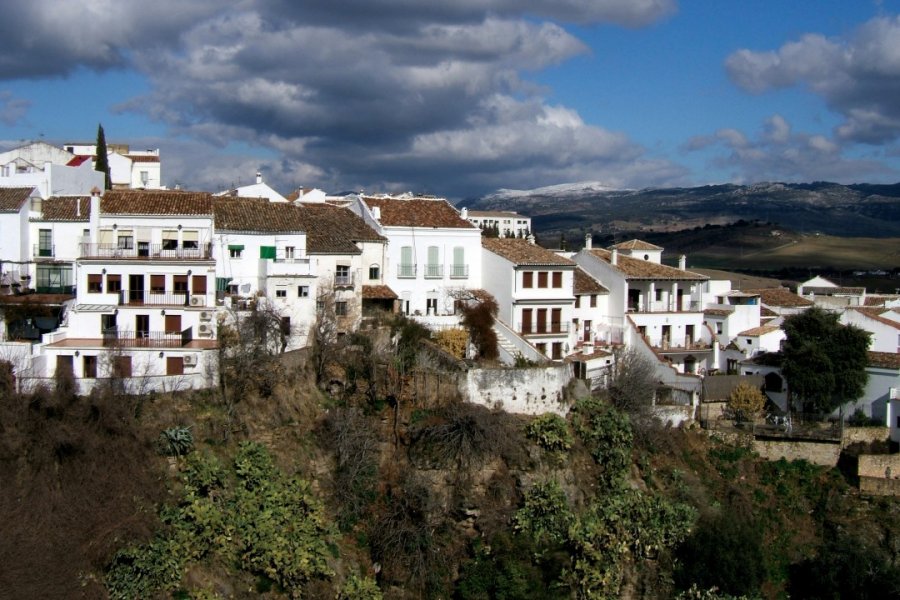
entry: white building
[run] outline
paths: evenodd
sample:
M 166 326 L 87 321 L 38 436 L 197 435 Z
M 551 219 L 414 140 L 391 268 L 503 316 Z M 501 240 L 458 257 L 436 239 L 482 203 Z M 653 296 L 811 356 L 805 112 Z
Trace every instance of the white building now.
M 463 208 L 462 213 L 463 217 L 483 230 L 497 229 L 499 237 L 504 238 L 508 237 L 527 238 L 531 233 L 531 218 L 509 211 L 480 211 L 470 210 Z
M 82 240 L 75 270 L 76 299 L 63 327 L 47 336 L 34 352 L 32 371 L 37 379 L 54 377 L 58 369 L 71 370 L 84 394 L 99 380 L 119 376 L 129 390 L 163 389 L 167 390 L 210 386 L 214 368 L 212 351 L 216 348 L 215 267 L 211 246 L 213 221 L 211 196 L 205 193 L 109 190 L 104 197 L 94 196 L 91 200 L 88 238 Z
M 478 289 L 482 288 L 481 230 L 461 217 L 459 213 L 444 199 L 418 197 L 358 196 L 353 198 L 349 207 L 377 232 L 388 240 L 387 257 L 383 265 L 383 281 L 399 296 L 400 311 L 412 315 L 453 315 L 455 311 L 454 289 Z
M 849 307 L 866 306 L 866 287 L 847 287 L 841 286 L 821 276 L 817 276 L 799 285 L 797 293 L 825 310 L 836 311 L 842 311 Z
M 236 187 L 232 189 L 217 193 L 215 196 L 226 196 L 246 198 L 263 198 L 270 202 L 276 202 L 285 203 L 289 201 L 286 198 L 263 181 L 262 174 L 257 171 L 255 183 L 249 185 Z
M 895 309 L 873 308 L 866 308 L 858 307 L 843 311 L 840 316 L 840 322 L 845 325 L 853 325 L 870 333 L 870 351 L 885 353 L 900 353 L 900 314 Z
M 30 268 L 31 258 L 29 219 L 34 202 L 40 202 L 40 194 L 35 187 L 19 187 L 17 188 L 0 188 L 0 240 L 0 288 L 0 292 L 7 293 L 30 287 Z
M 112 186 L 116 189 L 124 188 L 139 189 L 164 189 L 162 183 L 160 153 L 159 149 L 132 150 L 128 144 L 107 143 L 108 161 Z M 67 151 L 77 157 L 84 162 L 90 163 L 92 170 L 96 165 L 96 143 L 67 143 L 63 145 Z M 104 187 L 102 181 L 99 187 Z
M 482 238 L 483 275 L 484 289 L 493 295 L 499 305 L 498 319 L 531 344 L 544 356 L 553 360 L 561 360 L 574 349 L 575 332 L 572 326 L 575 300 L 574 291 L 574 262 L 551 251 L 538 246 L 531 240 L 508 238 Z

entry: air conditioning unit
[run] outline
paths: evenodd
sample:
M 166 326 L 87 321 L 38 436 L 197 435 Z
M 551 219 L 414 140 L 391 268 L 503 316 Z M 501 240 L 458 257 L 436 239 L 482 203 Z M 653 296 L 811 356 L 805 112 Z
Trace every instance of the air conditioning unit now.
M 198 358 L 196 354 L 186 354 L 183 358 L 183 366 L 197 366 Z
M 205 306 L 205 296 L 192 296 L 190 299 L 190 306 Z
M 212 327 L 208 324 L 203 323 L 198 326 L 198 332 L 201 337 L 208 337 L 212 335 Z
M 202 311 L 200 314 L 200 320 L 203 321 L 211 321 L 214 313 L 211 311 Z

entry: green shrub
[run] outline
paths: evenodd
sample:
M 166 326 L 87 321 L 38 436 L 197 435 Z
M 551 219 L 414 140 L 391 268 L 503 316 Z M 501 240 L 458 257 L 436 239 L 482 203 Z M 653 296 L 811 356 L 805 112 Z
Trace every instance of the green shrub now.
M 338 600 L 382 600 L 382 594 L 377 584 L 373 579 L 365 577 L 360 577 L 356 575 L 350 575 L 345 582 L 338 596 Z
M 609 485 L 619 482 L 624 476 L 631 462 L 631 454 L 633 439 L 633 433 L 628 416 L 595 396 L 577 401 L 574 407 L 572 417 L 575 430 L 597 463 L 603 466 L 602 482 Z
M 193 435 L 191 431 L 191 427 L 178 426 L 164 429 L 160 435 L 159 443 L 161 452 L 165 455 L 178 457 L 186 455 L 193 450 L 194 444 Z
M 526 428 L 526 435 L 539 446 L 550 453 L 563 454 L 571 448 L 572 438 L 565 420 L 561 417 L 553 413 L 545 413 L 531 421 Z
M 556 479 L 537 484 L 526 494 L 523 506 L 516 513 L 513 519 L 514 529 L 528 536 L 537 544 L 558 543 L 565 540 L 569 529 L 574 520 L 567 498 Z

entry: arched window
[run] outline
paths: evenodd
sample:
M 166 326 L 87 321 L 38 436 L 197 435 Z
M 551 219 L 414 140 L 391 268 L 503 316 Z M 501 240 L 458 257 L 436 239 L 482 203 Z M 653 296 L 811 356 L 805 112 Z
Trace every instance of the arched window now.
M 380 280 L 380 266 L 377 264 L 372 264 L 369 268 L 369 280 Z

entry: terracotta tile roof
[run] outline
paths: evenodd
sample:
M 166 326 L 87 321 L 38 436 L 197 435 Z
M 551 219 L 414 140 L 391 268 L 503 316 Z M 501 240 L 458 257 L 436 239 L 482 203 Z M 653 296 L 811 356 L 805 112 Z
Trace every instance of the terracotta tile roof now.
M 195 192 L 175 190 L 107 190 L 101 200 L 101 214 L 135 215 L 205 216 L 213 214 L 213 202 L 211 194 L 207 192 Z
M 623 274 L 626 279 L 637 280 L 658 280 L 701 281 L 708 280 L 707 276 L 689 271 L 679 269 L 645 260 L 637 259 L 619 254 L 615 268 Z M 588 251 L 599 259 L 610 263 L 611 251 L 600 249 L 593 249 Z
M 892 369 L 900 369 L 900 353 L 878 352 L 869 351 L 868 354 L 868 366 Z
M 774 318 L 779 316 L 777 313 L 768 308 L 764 306 L 761 306 L 760 313 L 761 317 L 769 317 Z
M 883 313 L 890 312 L 882 308 L 860 307 L 855 307 L 851 309 L 877 322 L 887 325 L 896 329 L 900 329 L 900 322 L 882 316 Z
M 813 302 L 794 293 L 783 287 L 771 288 L 751 289 L 746 291 L 753 293 L 759 294 L 762 303 L 769 306 L 786 307 L 808 307 L 813 305 Z
M 0 212 L 18 212 L 31 195 L 34 189 L 33 187 L 0 187 Z
M 76 167 L 79 166 L 85 162 L 92 159 L 92 157 L 88 155 L 78 155 L 65 164 L 68 166 L 72 166 Z
M 749 329 L 739 333 L 740 336 L 757 337 L 776 331 L 781 328 L 777 326 L 766 325 L 762 325 L 754 328 Z
M 413 198 L 407 199 L 383 197 L 363 197 L 362 199 L 370 209 L 379 208 L 381 214 L 380 223 L 385 226 L 424 227 L 456 228 L 465 229 L 478 229 L 475 225 L 461 218 L 456 210 L 445 199 L 433 199 Z
M 386 238 L 380 235 L 348 208 L 324 204 L 305 204 L 301 205 L 281 204 L 298 212 L 300 219 L 304 223 L 307 234 L 307 252 L 315 254 L 337 253 L 342 254 L 359 254 L 362 250 L 353 242 L 385 242 Z
M 292 205 L 283 203 L 273 203 L 263 198 L 248 198 L 223 196 L 214 198 L 213 205 L 216 231 L 221 231 L 255 233 L 291 233 L 306 232 L 306 224 L 302 217 L 298 208 Z
M 33 221 L 60 221 L 85 222 L 89 221 L 91 200 L 90 196 L 61 196 L 48 198 L 42 202 L 42 214 L 40 218 L 30 219 Z M 78 214 L 77 202 L 80 202 L 80 217 Z
M 580 267 L 576 267 L 574 274 L 574 293 L 578 295 L 591 294 L 608 294 L 609 290 L 588 274 Z
M 136 155 L 126 154 L 125 156 L 134 162 L 141 163 L 156 163 L 160 162 L 159 156 L 149 155 Z
M 517 265 L 556 266 L 574 266 L 574 262 L 549 250 L 523 239 L 509 238 L 482 238 L 482 246 L 493 253 L 504 258 Z
M 900 296 L 896 295 L 867 295 L 864 302 L 865 306 L 870 307 L 874 307 L 883 306 L 889 301 L 895 301 L 900 299 Z
M 388 285 L 362 285 L 362 299 L 372 299 L 393 300 L 399 297 Z
M 632 239 L 609 247 L 623 250 L 652 250 L 661 251 L 663 248 L 638 239 Z
M 721 309 L 718 308 L 714 309 L 704 309 L 704 315 L 711 316 L 727 316 L 733 313 L 733 309 Z
M 595 349 L 591 354 L 585 354 L 582 352 L 574 353 L 569 355 L 564 358 L 564 362 L 574 362 L 585 361 L 614 356 L 611 352 L 601 349 Z
M 866 288 L 864 287 L 835 287 L 825 286 L 803 287 L 804 294 L 831 295 L 864 295 Z

